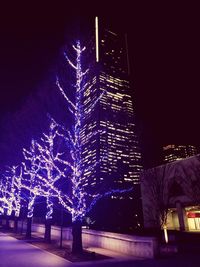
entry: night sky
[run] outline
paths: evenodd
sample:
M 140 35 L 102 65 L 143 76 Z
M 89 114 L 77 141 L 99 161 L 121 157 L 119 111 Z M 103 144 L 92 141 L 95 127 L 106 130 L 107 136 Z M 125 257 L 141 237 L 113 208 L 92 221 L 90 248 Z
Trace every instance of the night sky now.
M 184 4 L 180 1 L 148 1 L 137 4 L 133 1 L 123 1 L 119 3 L 112 1 L 100 1 L 92 4 L 82 0 L 82 5 L 71 6 L 65 3 L 69 1 L 42 1 L 44 4 L 19 4 L 15 6 L 10 3 L 0 7 L 0 107 L 1 135 L 3 130 L 3 122 L 6 115 L 15 113 L 25 103 L 27 98 L 47 76 L 47 70 L 55 63 L 59 50 L 68 36 L 73 35 L 73 31 L 78 20 L 86 18 L 91 21 L 96 15 L 114 30 L 128 33 L 129 47 L 135 107 L 138 121 L 138 131 L 144 156 L 145 167 L 153 166 L 159 162 L 160 153 L 159 149 L 163 144 L 176 143 L 187 143 L 200 145 L 199 108 L 199 90 L 200 86 L 199 77 L 200 48 L 199 35 L 199 16 L 197 6 L 188 1 Z

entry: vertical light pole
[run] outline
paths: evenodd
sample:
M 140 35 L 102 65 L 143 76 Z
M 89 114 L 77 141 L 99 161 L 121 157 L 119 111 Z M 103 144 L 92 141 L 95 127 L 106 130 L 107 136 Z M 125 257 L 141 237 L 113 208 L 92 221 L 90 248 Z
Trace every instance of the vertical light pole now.
M 99 34 L 98 21 L 98 17 L 95 17 L 95 36 L 96 50 L 96 62 L 99 62 Z

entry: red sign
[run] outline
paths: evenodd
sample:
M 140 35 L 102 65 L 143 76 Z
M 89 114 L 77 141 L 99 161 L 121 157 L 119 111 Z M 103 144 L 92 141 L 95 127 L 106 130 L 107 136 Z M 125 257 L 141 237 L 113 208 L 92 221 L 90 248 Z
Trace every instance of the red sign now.
M 188 218 L 200 218 L 200 213 L 190 212 L 188 212 L 187 215 Z

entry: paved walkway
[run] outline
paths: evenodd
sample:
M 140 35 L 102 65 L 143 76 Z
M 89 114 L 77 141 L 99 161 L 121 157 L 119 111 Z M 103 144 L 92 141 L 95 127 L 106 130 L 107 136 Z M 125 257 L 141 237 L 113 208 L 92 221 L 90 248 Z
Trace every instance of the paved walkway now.
M 0 234 L 0 267 L 64 267 L 71 266 L 71 262 L 69 262 L 66 260 L 62 258 L 45 251 L 42 250 L 32 245 L 16 239 L 5 234 L 1 233 Z
M 133 257 L 129 257 L 125 255 L 119 255 L 118 253 L 98 248 L 88 248 L 88 250 L 97 252 L 107 256 L 112 257 L 110 259 L 100 260 L 96 261 L 73 263 L 49 252 L 43 250 L 29 243 L 27 243 L 21 240 L 16 239 L 12 237 L 7 234 L 0 232 L 0 267 L 66 267 L 71 266 L 69 267 L 84 266 L 114 266 L 117 262 L 121 266 L 125 266 L 120 264 L 123 262 L 130 261 L 137 259 Z
M 85 262 L 77 263 L 72 263 L 62 258 L 48 252 L 40 249 L 31 244 L 18 240 L 3 233 L 0 233 L 0 267 L 79 267 L 83 266 L 100 267 L 146 267 L 175 267 L 179 266 L 184 267 L 200 267 L 200 255 L 197 253 L 181 255 L 177 254 L 170 257 L 159 259 L 153 259 L 145 260 L 134 258 L 130 258 L 120 255 L 118 255 L 109 251 L 104 251 L 104 256 L 106 253 L 110 255 L 112 254 L 113 258 L 104 260 Z M 92 247 L 91 250 L 95 250 Z M 101 252 L 97 251 L 95 248 L 96 252 Z

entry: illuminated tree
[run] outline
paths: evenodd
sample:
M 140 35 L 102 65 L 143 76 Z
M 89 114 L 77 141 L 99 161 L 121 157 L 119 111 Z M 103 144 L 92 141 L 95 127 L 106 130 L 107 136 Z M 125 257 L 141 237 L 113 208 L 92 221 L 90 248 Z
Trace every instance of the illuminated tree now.
M 4 204 L 4 209 L 6 210 L 6 214 L 7 216 L 11 216 L 14 211 L 15 221 L 15 228 L 17 231 L 17 225 L 21 207 L 21 198 L 22 178 L 22 168 L 19 166 L 11 166 L 13 167 L 8 167 L 5 173 L 4 178 L 2 181 L 2 184 L 4 181 L 4 185 L 2 185 Z
M 1 180 L 0 181 L 0 215 L 3 215 L 4 211 L 4 196 L 3 191 L 4 187 L 3 189 L 3 184 Z
M 45 239 L 50 242 L 51 236 L 51 222 L 53 213 L 54 201 L 57 199 L 66 206 L 66 202 L 69 201 L 67 197 L 63 195 L 61 191 L 58 190 L 59 180 L 65 175 L 66 163 L 63 159 L 65 153 L 61 151 L 60 147 L 64 139 L 64 135 L 59 132 L 59 128 L 62 128 L 50 117 L 49 134 L 43 133 L 43 137 L 38 141 L 32 140 L 31 146 L 29 150 L 24 149 L 23 153 L 24 153 L 25 162 L 23 163 L 25 171 L 25 174 L 29 176 L 29 179 L 27 179 L 28 188 L 29 192 L 28 211 L 27 216 L 28 221 L 27 236 L 31 237 L 31 223 L 33 215 L 35 199 L 39 196 L 43 196 L 46 200 L 46 216 Z
M 39 161 L 40 166 L 39 167 L 40 170 L 37 176 L 46 192 L 46 203 L 47 207 L 46 216 L 46 224 L 45 239 L 50 241 L 51 223 L 53 212 L 54 201 L 55 195 L 55 190 L 58 194 L 58 190 L 56 190 L 56 184 L 61 177 L 64 176 L 64 172 L 60 167 L 61 158 L 60 157 L 64 154 L 59 151 L 58 143 L 59 139 L 63 136 L 59 132 L 58 128 L 58 124 L 51 117 L 51 120 L 48 134 L 43 134 L 40 144 L 38 141 L 36 144 L 38 152 L 37 157 Z
M 6 215 L 6 219 L 7 225 L 8 227 L 8 223 L 7 208 L 8 208 L 10 201 L 9 203 L 10 194 L 7 192 L 9 192 L 8 187 L 9 183 L 8 182 L 8 178 L 3 175 L 2 176 L 0 182 L 0 215 Z
M 6 183 L 3 178 L 1 178 L 0 183 L 0 204 L 1 202 L 0 207 L 0 213 L 1 215 L 6 214 L 6 210 L 9 205 L 9 197 L 10 195 L 8 194 L 7 185 L 8 187 L 8 182 Z
M 24 188 L 28 190 L 29 194 L 27 206 L 27 227 L 26 234 L 27 238 L 31 238 L 31 231 L 32 219 L 34 211 L 34 207 L 35 201 L 37 197 L 42 195 L 43 192 L 41 192 L 41 186 L 36 182 L 38 182 L 37 175 L 40 169 L 40 165 L 37 156 L 36 146 L 36 142 L 34 139 L 31 141 L 31 145 L 30 150 L 24 149 L 23 150 L 24 160 L 23 164 L 24 168 L 24 175 L 29 177 L 27 179 L 23 178 L 23 184 Z
M 75 98 L 73 102 L 66 93 L 66 88 L 64 88 L 62 80 L 57 77 L 56 84 L 67 103 L 67 107 L 73 117 L 73 125 L 67 134 L 66 138 L 68 147 L 70 154 L 70 160 L 65 162 L 70 168 L 70 172 L 67 176 L 71 184 L 71 192 L 69 195 L 72 201 L 66 205 L 72 216 L 72 232 L 73 238 L 72 249 L 72 253 L 82 253 L 82 221 L 85 216 L 92 208 L 99 199 L 103 197 L 117 193 L 121 193 L 130 191 L 125 189 L 124 190 L 116 189 L 111 190 L 107 189 L 98 188 L 98 192 L 93 192 L 91 185 L 94 181 L 88 178 L 87 182 L 83 175 L 87 171 L 93 171 L 94 169 L 100 162 L 91 163 L 91 166 L 84 166 L 82 153 L 83 149 L 83 140 L 80 135 L 83 134 L 83 126 L 87 117 L 94 109 L 105 92 L 104 90 L 92 103 L 92 100 L 86 109 L 83 103 L 83 97 L 87 84 L 85 77 L 88 75 L 89 70 L 83 71 L 81 65 L 81 57 L 86 48 L 85 47 L 81 48 L 80 41 L 78 41 L 73 47 L 76 57 L 75 63 L 72 62 L 64 52 L 64 55 L 67 62 L 75 72 Z M 90 133 L 94 135 L 100 134 L 101 130 Z

